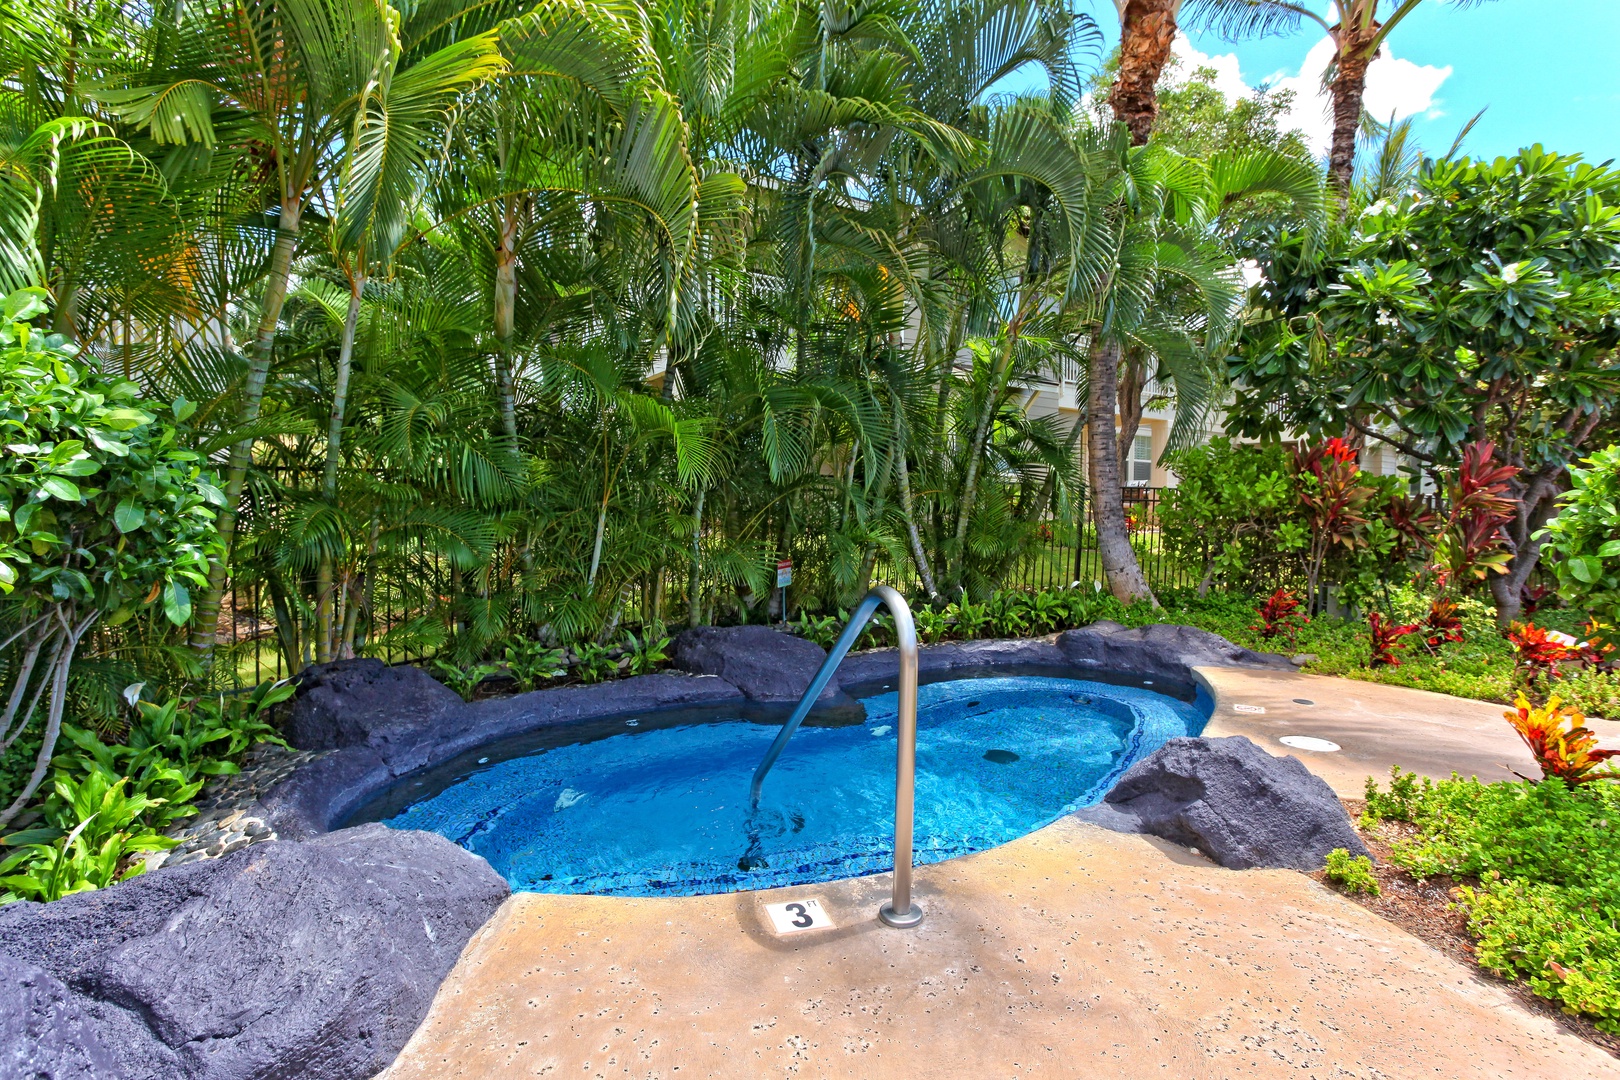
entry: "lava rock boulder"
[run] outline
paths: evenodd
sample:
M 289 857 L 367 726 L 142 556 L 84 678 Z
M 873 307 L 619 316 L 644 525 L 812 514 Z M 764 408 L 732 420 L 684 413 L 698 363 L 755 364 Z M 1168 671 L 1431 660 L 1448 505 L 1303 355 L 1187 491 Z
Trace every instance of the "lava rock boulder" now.
M 0 954 L 36 965 L 68 992 L 126 1080 L 302 1078 L 309 1080 L 366 1080 L 388 1065 L 412 1034 L 467 941 L 508 895 L 507 884 L 485 861 L 436 835 L 367 825 L 300 842 L 279 841 L 256 845 L 219 859 L 187 864 L 45 905 L 20 902 L 0 909 Z M 45 1071 L 44 1076 L 96 1075 Z
M 377 743 L 400 731 L 414 732 L 430 726 L 443 716 L 465 709 L 462 698 L 421 669 L 410 665 L 391 666 L 371 657 L 308 667 L 298 678 L 298 694 L 287 708 L 282 727 L 289 743 L 301 750 L 326 750 Z
M 36 966 L 0 953 L 0 1080 L 116 1080 L 121 1075 L 96 1033 L 94 1026 L 65 984 Z
M 1129 769 L 1099 805 L 1078 812 L 1077 817 L 1118 831 L 1148 833 L 1200 851 L 1219 864 L 1234 869 L 1262 868 L 1321 869 L 1330 850 L 1342 847 L 1353 854 L 1370 855 L 1331 788 L 1294 757 L 1274 757 L 1243 736 L 1217 738 L 1175 738 Z
M 826 658 L 826 652 L 815 643 L 768 626 L 750 625 L 731 627 L 695 627 L 682 632 L 674 642 L 671 656 L 675 666 L 697 675 L 714 675 L 737 687 L 751 700 L 762 702 L 798 702 Z M 846 701 L 835 677 L 818 698 L 818 704 L 827 705 Z
M 1186 681 L 1195 666 L 1213 666 L 1292 670 L 1296 667 L 1282 655 L 1255 652 L 1213 633 L 1178 624 L 1153 624 L 1131 629 L 1110 620 L 1101 620 L 1084 628 L 1064 632 L 1057 637 L 1056 645 L 1068 662 L 1089 667 Z

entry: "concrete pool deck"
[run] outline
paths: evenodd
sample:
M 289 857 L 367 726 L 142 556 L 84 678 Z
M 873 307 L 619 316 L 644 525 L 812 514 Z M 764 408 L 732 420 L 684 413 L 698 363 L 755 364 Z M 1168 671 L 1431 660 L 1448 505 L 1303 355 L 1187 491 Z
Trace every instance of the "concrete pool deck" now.
M 1540 774 L 1531 755 L 1504 716 L 1507 706 L 1378 683 L 1289 672 L 1228 668 L 1196 668 L 1195 673 L 1210 688 L 1216 703 L 1204 736 L 1245 735 L 1273 755 L 1294 755 L 1344 798 L 1362 798 L 1368 775 L 1387 783 L 1391 766 L 1443 780 L 1455 772 L 1490 782 Z M 1292 748 L 1278 741 L 1289 735 L 1314 737 L 1340 744 L 1339 752 L 1320 752 Z M 1620 734 L 1620 724 L 1595 720 L 1591 725 L 1599 735 Z
M 1230 871 L 1157 838 L 1114 834 L 1067 818 L 1003 847 L 916 870 L 916 896 L 927 917 L 915 931 L 885 929 L 873 917 L 890 884 L 887 875 L 753 893 L 664 900 L 515 894 L 473 939 L 386 1080 L 426 1077 L 1138 1077 L 1620 1077 L 1620 1062 L 1518 1004 L 1499 986 L 1304 875 L 1290 871 Z M 1280 734 L 1310 734 L 1342 743 L 1339 754 L 1297 754 L 1345 796 L 1358 796 L 1366 774 L 1385 775 L 1391 763 L 1441 777 L 1455 769 L 1494 780 L 1530 763 L 1495 705 L 1292 673 L 1202 669 L 1217 699 L 1209 735 L 1246 734 L 1276 754 Z M 772 931 L 765 904 L 818 897 L 837 925 L 781 938 Z M 1234 712 L 1233 703 L 1265 707 L 1266 713 Z

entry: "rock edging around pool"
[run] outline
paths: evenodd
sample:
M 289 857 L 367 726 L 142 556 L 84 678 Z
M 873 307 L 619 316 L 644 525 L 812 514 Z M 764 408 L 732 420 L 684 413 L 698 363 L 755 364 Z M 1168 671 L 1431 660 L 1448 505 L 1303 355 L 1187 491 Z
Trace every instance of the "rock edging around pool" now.
M 268 825 L 264 841 L 47 905 L 19 903 L 0 910 L 0 957 L 0 1030 L 24 1057 L 4 1060 L 3 1076 L 237 1078 L 293 1075 L 321 1080 L 364 1080 L 391 1062 L 420 1022 L 436 989 L 471 936 L 508 894 L 506 883 L 487 863 L 438 836 L 371 825 L 332 830 L 361 805 L 401 778 L 488 742 L 573 722 L 666 708 L 797 699 L 825 654 L 814 644 L 762 627 L 688 630 L 675 650 L 686 670 L 466 704 L 422 670 L 362 659 L 309 670 L 285 720 L 286 737 L 298 750 L 315 754 L 242 811 Z M 951 643 L 921 650 L 923 673 L 1005 666 L 1095 667 L 1191 681 L 1194 665 L 1288 667 L 1286 659 L 1248 652 L 1212 634 L 1181 627 L 1127 628 L 1103 623 L 1047 639 Z M 850 704 L 842 688 L 895 677 L 893 649 L 849 656 L 822 705 Z
M 732 702 L 785 703 L 799 699 L 826 653 L 810 641 L 763 626 L 692 628 L 679 635 L 671 651 L 685 673 L 667 673 L 539 691 L 468 704 L 425 672 L 411 666 L 389 667 L 376 660 L 348 661 L 308 670 L 285 725 L 289 741 L 300 750 L 330 751 L 302 766 L 265 795 L 256 809 L 281 837 L 296 839 L 326 833 L 398 779 L 487 743 L 559 725 L 621 714 Z M 1294 670 L 1287 658 L 1247 650 L 1211 633 L 1186 626 L 1159 624 L 1133 629 L 1105 621 L 1048 638 L 973 641 L 925 646 L 919 650 L 919 667 L 924 676 L 971 668 L 1032 666 L 1106 670 L 1192 683 L 1194 666 L 1220 666 Z M 895 649 L 879 649 L 847 656 L 818 706 L 832 709 L 854 705 L 843 689 L 893 679 L 898 669 Z

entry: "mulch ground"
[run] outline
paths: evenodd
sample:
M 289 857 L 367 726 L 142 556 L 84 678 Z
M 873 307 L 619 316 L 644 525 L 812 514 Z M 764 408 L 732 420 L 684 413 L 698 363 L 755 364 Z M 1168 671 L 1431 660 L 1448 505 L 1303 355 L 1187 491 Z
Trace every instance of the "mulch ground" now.
M 1477 961 L 1464 914 L 1453 907 L 1453 891 L 1460 882 L 1447 877 L 1436 877 L 1420 881 L 1393 865 L 1389 857 L 1392 843 L 1411 830 L 1411 826 L 1398 822 L 1384 822 L 1375 830 L 1362 829 L 1358 822 L 1366 804 L 1359 800 L 1342 800 L 1375 860 L 1374 872 L 1382 889 L 1381 896 L 1343 894 L 1453 958 L 1474 967 Z M 1554 1020 L 1561 1028 L 1620 1058 L 1620 1037 L 1599 1031 L 1589 1018 L 1567 1015 L 1553 1002 L 1535 995 L 1525 983 L 1503 979 L 1476 967 L 1478 978 L 1506 989 L 1524 1008 Z M 1309 875 L 1330 888 L 1337 888 L 1326 882 L 1323 870 Z

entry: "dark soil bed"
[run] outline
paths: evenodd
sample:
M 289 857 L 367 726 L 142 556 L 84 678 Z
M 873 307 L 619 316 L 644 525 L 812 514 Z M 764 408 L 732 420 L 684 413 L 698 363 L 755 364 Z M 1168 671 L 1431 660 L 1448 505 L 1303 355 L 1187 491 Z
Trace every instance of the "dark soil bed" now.
M 1324 870 L 1309 875 L 1397 925 L 1456 960 L 1475 967 L 1479 978 L 1505 988 L 1523 1007 L 1553 1020 L 1565 1031 L 1578 1036 L 1620 1058 L 1620 1037 L 1599 1031 L 1589 1018 L 1565 1014 L 1555 1002 L 1535 995 L 1526 984 L 1502 978 L 1477 967 L 1472 938 L 1468 932 L 1465 915 L 1453 907 L 1453 889 L 1459 884 L 1469 883 L 1442 876 L 1419 881 L 1390 862 L 1391 843 L 1411 831 L 1411 826 L 1400 822 L 1384 822 L 1375 830 L 1362 829 L 1358 823 L 1366 805 L 1362 800 L 1341 800 L 1376 861 L 1374 872 L 1383 894 L 1376 897 L 1349 894 L 1326 882 Z

